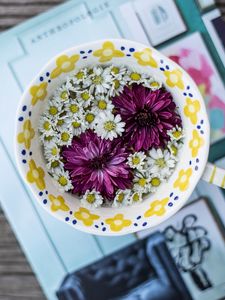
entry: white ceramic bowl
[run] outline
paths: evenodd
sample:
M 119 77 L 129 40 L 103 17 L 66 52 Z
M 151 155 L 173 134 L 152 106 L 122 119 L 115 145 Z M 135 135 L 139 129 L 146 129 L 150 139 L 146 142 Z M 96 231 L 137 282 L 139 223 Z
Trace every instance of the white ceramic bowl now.
M 111 39 L 98 41 L 70 48 L 49 61 L 31 83 L 23 94 L 17 113 L 16 140 L 16 152 L 18 167 L 22 176 L 28 185 L 37 201 L 54 216 L 80 230 L 101 235 L 122 235 L 155 226 L 159 224 L 170 217 L 182 207 L 192 192 L 201 177 L 207 162 L 209 146 L 209 125 L 205 105 L 196 85 L 187 73 L 175 63 L 154 49 L 142 44 L 122 39 Z M 49 98 L 57 87 L 64 82 L 66 77 L 76 70 L 88 65 L 102 64 L 106 64 L 127 65 L 141 72 L 149 73 L 157 80 L 162 81 L 167 90 L 171 92 L 178 107 L 183 123 L 185 133 L 184 144 L 180 153 L 180 159 L 174 172 L 167 183 L 163 184 L 156 193 L 148 196 L 142 203 L 122 208 L 99 208 L 91 211 L 80 206 L 80 202 L 75 197 L 68 193 L 62 193 L 57 190 L 50 175 L 48 174 L 39 139 L 38 128 L 39 119 Z

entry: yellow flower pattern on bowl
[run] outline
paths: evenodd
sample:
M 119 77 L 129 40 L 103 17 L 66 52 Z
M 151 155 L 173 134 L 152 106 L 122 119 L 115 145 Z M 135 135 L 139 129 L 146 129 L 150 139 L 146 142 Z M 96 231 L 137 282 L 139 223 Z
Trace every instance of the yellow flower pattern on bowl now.
M 93 214 L 86 208 L 81 207 L 80 206 L 79 211 L 78 211 L 74 213 L 74 218 L 75 216 L 78 220 L 82 221 L 85 226 L 92 226 L 95 220 L 97 220 L 101 217 L 97 216 L 99 215 Z
M 31 144 L 31 140 L 34 138 L 35 134 L 34 129 L 32 127 L 31 122 L 29 119 L 25 121 L 23 125 L 23 130 L 22 132 L 18 134 L 17 139 L 18 143 L 24 143 L 24 145 L 26 149 L 30 149 Z
M 106 224 L 108 224 L 110 225 L 110 229 L 113 231 L 118 232 L 116 231 L 120 231 L 125 227 L 127 227 L 131 225 L 133 223 L 130 220 L 126 219 L 125 220 L 123 214 L 118 214 L 113 217 L 114 218 L 109 218 L 105 220 Z
M 125 54 L 121 51 L 116 49 L 113 43 L 109 41 L 103 43 L 102 48 L 95 51 L 94 51 L 93 55 L 97 57 L 99 57 L 99 62 L 107 62 L 111 60 L 112 60 L 113 57 L 123 57 L 124 55 Z
M 158 216 L 163 216 L 166 212 L 166 205 L 168 204 L 169 200 L 169 198 L 168 197 L 161 200 L 156 200 L 150 204 L 150 208 L 145 212 L 144 216 L 146 217 L 150 217 L 155 215 Z

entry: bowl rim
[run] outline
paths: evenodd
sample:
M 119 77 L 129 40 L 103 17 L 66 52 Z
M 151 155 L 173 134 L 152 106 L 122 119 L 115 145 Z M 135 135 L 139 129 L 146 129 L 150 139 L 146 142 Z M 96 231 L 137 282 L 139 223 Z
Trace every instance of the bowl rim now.
M 33 78 L 26 87 L 20 99 L 16 112 L 16 116 L 14 136 L 14 148 L 17 168 L 21 177 L 25 182 L 35 199 L 35 201 L 39 200 L 34 187 L 26 182 L 26 175 L 22 164 L 19 157 L 19 146 L 17 140 L 17 136 L 19 132 L 20 124 L 17 120 L 22 107 L 27 101 L 29 94 L 30 87 L 37 83 L 37 79 L 54 63 L 59 56 L 73 52 L 75 53 L 82 48 L 91 47 L 89 46 L 97 45 L 101 46 L 104 42 L 109 41 L 115 44 L 131 44 L 141 49 L 148 48 L 155 54 L 168 61 L 174 67 L 181 70 L 196 92 L 197 90 L 198 99 L 201 103 L 201 111 L 205 114 L 204 123 L 206 128 L 205 133 L 204 155 L 201 159 L 201 166 L 198 175 L 198 180 L 189 187 L 188 191 L 184 196 L 184 200 L 180 200 L 179 203 L 176 203 L 176 208 L 168 211 L 156 222 L 145 227 L 146 228 L 125 227 L 122 231 L 114 232 L 110 230 L 106 231 L 97 231 L 93 230 L 93 226 L 85 226 L 81 224 L 73 226 L 71 222 L 66 223 L 81 231 L 97 235 L 108 236 L 117 236 L 124 235 L 146 229 L 149 229 L 157 226 L 168 219 L 176 213 L 182 208 L 189 198 L 200 179 L 204 171 L 208 158 L 210 143 L 210 126 L 206 110 L 206 106 L 202 96 L 201 95 L 195 82 L 185 70 L 176 63 L 156 49 L 154 47 L 128 39 L 114 38 L 105 38 L 103 39 L 96 40 L 84 43 L 71 47 L 67 48 L 53 56 L 52 58 L 48 60 L 40 70 Z M 41 206 L 56 218 L 63 222 L 63 218 L 58 213 L 54 213 L 49 209 L 38 201 Z M 116 208 L 119 214 L 120 208 Z

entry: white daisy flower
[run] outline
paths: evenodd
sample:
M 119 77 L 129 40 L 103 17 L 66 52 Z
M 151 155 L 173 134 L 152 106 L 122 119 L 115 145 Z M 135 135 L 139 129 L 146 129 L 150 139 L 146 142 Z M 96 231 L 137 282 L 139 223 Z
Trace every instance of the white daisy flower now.
M 124 129 L 125 123 L 121 121 L 121 117 L 118 113 L 115 117 L 112 113 L 108 112 L 105 112 L 107 113 L 100 113 L 96 121 L 97 121 L 97 124 L 95 128 L 95 133 L 96 131 L 97 135 L 104 139 L 108 139 L 112 141 L 112 140 L 118 136 L 121 136 Z
M 67 171 L 62 170 L 62 171 L 57 174 L 54 174 L 53 177 L 56 181 L 60 191 L 65 192 L 63 191 L 68 191 L 74 188 L 73 187 L 73 186 L 69 176 L 69 172 Z
M 118 207 L 127 206 L 130 204 L 130 192 L 132 192 L 128 189 L 124 190 L 119 190 L 121 189 L 117 190 L 112 206 L 114 207 Z
M 73 134 L 72 129 L 65 129 L 67 130 L 63 130 L 59 133 L 58 138 L 58 145 L 63 146 L 67 146 L 71 145 L 72 139 L 73 138 Z
M 143 84 L 143 86 L 147 87 L 148 88 L 149 88 L 154 91 L 160 89 L 162 87 L 162 83 L 158 81 L 157 81 L 153 78 L 152 77 L 148 77 Z
M 56 101 L 62 102 L 64 103 L 68 101 L 69 99 L 69 92 L 67 86 L 64 84 L 62 87 L 58 88 L 54 94 L 54 96 L 53 96 Z
M 78 92 L 77 93 L 77 101 L 85 108 L 89 106 L 93 100 L 94 98 L 93 96 L 88 89 L 84 89 L 86 90 L 82 90 Z
M 149 75 L 148 75 L 144 73 L 140 73 L 133 70 L 128 70 L 125 76 L 124 75 L 124 80 L 130 84 L 134 83 L 139 84 L 145 84 L 147 79 L 148 77 L 149 79 Z
M 55 141 L 50 141 L 49 143 L 44 145 L 44 155 L 47 160 L 47 161 L 51 161 L 58 160 L 60 156 L 60 149 Z
M 99 66 L 95 66 L 93 69 L 93 72 L 89 77 L 91 81 L 90 89 L 90 93 L 101 94 L 106 93 L 109 91 L 112 79 L 112 75 L 110 73 L 110 68 L 103 68 Z
M 85 119 L 82 119 L 76 116 L 74 116 L 73 119 L 70 119 L 70 122 L 73 136 L 78 136 L 87 129 L 88 123 L 83 120 Z
M 58 139 L 58 133 L 55 131 L 51 131 L 53 132 L 49 135 L 45 135 L 45 134 L 40 135 L 40 141 L 41 141 L 43 145 L 48 145 L 48 144 L 53 142 L 57 143 Z
M 87 68 L 83 68 L 81 69 L 74 74 L 73 74 L 72 78 L 74 83 L 79 84 L 84 82 L 88 75 L 88 70 Z
M 141 152 L 136 152 L 134 153 L 129 155 L 128 158 L 128 165 L 133 169 L 137 169 L 138 171 L 142 171 L 145 164 L 146 154 L 145 156 L 144 152 L 140 151 Z
M 48 105 L 47 109 L 46 114 L 49 118 L 53 120 L 53 119 L 58 118 L 62 110 L 62 104 L 58 101 L 54 100 L 50 100 L 48 104 Z
M 59 174 L 64 170 L 64 166 L 63 162 L 59 159 L 55 159 L 55 160 L 48 161 L 47 163 L 47 167 L 51 175 L 54 177 L 55 174 Z
M 109 91 L 109 96 L 113 97 L 120 94 L 123 90 L 125 85 L 127 84 L 126 80 L 122 79 L 124 78 L 118 79 L 120 78 L 116 78 L 112 80 L 111 87 Z
M 83 114 L 83 109 L 81 105 L 77 102 L 78 103 L 74 102 L 71 101 L 65 105 L 65 109 L 66 115 L 67 117 L 80 116 Z
M 111 65 L 110 72 L 114 78 L 122 79 L 122 78 L 125 74 L 127 70 L 128 69 L 124 66 L 114 66 L 116 65 L 112 66 Z
M 131 191 L 130 198 L 130 204 L 132 204 L 139 203 L 143 201 L 143 195 L 141 191 Z
M 55 130 L 59 131 L 60 132 L 66 130 L 68 127 L 68 123 L 67 119 L 69 119 L 65 116 L 57 118 L 54 121 L 54 126 Z
M 178 154 L 179 150 L 182 146 L 182 143 L 178 143 L 178 142 L 174 140 L 175 141 L 169 141 L 167 144 L 167 146 L 171 154 L 177 162 L 178 158 Z
M 184 136 L 184 133 L 182 128 L 177 125 L 175 125 L 177 126 L 172 129 L 167 131 L 167 133 L 170 137 L 171 141 L 177 141 L 181 140 Z
M 39 132 L 45 136 L 48 136 L 53 134 L 53 121 L 45 116 L 44 114 L 40 119 L 39 126 L 38 128 Z
M 97 95 L 95 98 L 93 107 L 92 108 L 95 113 L 98 114 L 98 113 L 107 111 L 108 112 L 112 112 L 114 106 L 107 96 L 101 95 Z
M 169 176 L 175 167 L 176 161 L 169 151 L 167 149 L 165 150 L 152 148 L 148 153 L 147 162 L 149 166 L 149 172 L 153 173 L 151 174 L 157 173 L 161 174 L 164 178 L 165 177 Z
M 87 127 L 91 128 L 92 130 L 96 125 L 96 113 L 92 110 L 86 110 L 84 114 L 84 119 L 86 124 L 87 122 Z
M 135 190 L 133 191 L 139 191 L 143 193 L 147 193 L 150 192 L 150 180 L 148 176 L 145 176 L 139 173 L 136 173 L 134 179 L 133 178 L 134 185 L 133 189 Z
M 89 208 L 96 208 L 102 205 L 103 201 L 103 197 L 101 196 L 100 192 L 99 192 L 94 189 L 92 191 L 88 190 L 85 193 L 82 197 L 81 200 L 81 205 L 82 205 Z
M 165 180 L 159 173 L 155 173 L 153 174 L 149 177 L 150 187 L 150 192 L 152 193 L 156 192 L 158 188 Z

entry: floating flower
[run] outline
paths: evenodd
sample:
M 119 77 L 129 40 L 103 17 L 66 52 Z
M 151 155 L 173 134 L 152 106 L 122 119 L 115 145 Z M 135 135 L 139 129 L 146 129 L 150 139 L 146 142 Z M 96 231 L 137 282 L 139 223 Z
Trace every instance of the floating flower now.
M 153 57 L 152 54 L 152 50 L 150 48 L 146 48 L 142 50 L 144 51 L 136 52 L 135 52 L 133 56 L 137 59 L 137 61 L 140 65 L 154 67 L 152 68 L 157 68 L 158 65 L 156 61 Z
M 143 195 L 141 191 L 133 191 L 135 192 L 131 193 L 130 197 L 131 199 L 131 203 L 135 203 L 142 202 L 143 200 Z
M 58 197 L 57 195 L 57 197 L 51 194 L 48 197 L 52 204 L 51 205 L 51 210 L 55 212 L 56 211 L 60 210 L 65 211 L 69 211 L 69 207 L 65 204 L 65 201 L 63 197 L 59 195 Z
M 47 168 L 48 168 L 50 174 L 54 177 L 55 173 L 57 175 L 62 173 L 63 169 L 63 163 L 60 159 L 56 158 L 55 159 L 49 160 L 47 164 Z
M 196 125 L 197 123 L 197 115 L 200 110 L 201 106 L 200 107 L 200 102 L 197 100 L 192 100 L 192 99 L 187 97 L 186 100 L 186 104 L 184 108 L 184 114 L 189 118 L 190 118 L 192 124 Z
M 134 175 L 134 181 L 133 179 L 134 184 L 133 189 L 135 191 L 140 191 L 142 193 L 147 193 L 149 192 L 151 187 L 150 184 L 150 178 L 139 173 L 136 173 L 135 177 Z
M 37 167 L 34 160 L 33 159 L 29 161 L 29 171 L 27 173 L 27 181 L 31 183 L 35 183 L 38 189 L 43 190 L 45 189 L 45 183 L 44 178 L 45 174 L 43 169 L 41 167 Z
M 93 107 L 93 111 L 97 114 L 103 112 L 112 112 L 112 111 L 114 107 L 114 106 L 110 100 L 106 97 L 102 95 L 101 96 L 97 96 L 95 99 Z
M 147 79 L 150 80 L 149 75 L 145 74 L 146 73 L 141 73 L 134 71 L 130 70 L 132 71 L 127 72 L 127 73 L 124 78 L 125 78 L 126 82 L 129 84 L 135 83 L 138 84 L 145 84 L 147 83 Z
M 200 136 L 197 130 L 195 128 L 192 133 L 192 139 L 189 143 L 189 147 L 191 148 L 192 153 L 192 157 L 196 157 L 198 154 L 199 150 L 204 144 L 204 139 L 200 137 Z
M 86 123 L 87 123 L 91 130 L 92 129 L 95 127 L 96 123 L 96 113 L 92 110 L 86 110 L 85 112 L 84 119 Z
M 150 170 L 148 171 L 152 174 L 158 173 L 164 177 L 165 177 L 169 176 L 175 167 L 176 161 L 175 159 L 167 149 L 165 150 L 163 150 L 159 148 L 158 149 L 152 148 L 149 152 L 148 159 L 147 157 L 147 162 L 149 166 Z
M 177 126 L 172 129 L 167 131 L 168 136 L 170 137 L 172 141 L 177 141 L 181 140 L 184 136 L 183 129 L 180 127 L 176 125 Z
M 53 176 L 55 180 L 56 180 L 60 191 L 68 191 L 73 189 L 73 185 L 72 184 L 69 176 L 69 172 L 67 171 L 62 170 L 59 172 L 54 174 L 54 176 Z
M 41 117 L 39 124 L 39 132 L 45 136 L 48 136 L 54 134 L 53 131 L 53 121 L 44 115 L 44 116 Z
M 143 151 L 139 151 L 141 152 L 134 152 L 134 153 L 129 155 L 128 158 L 128 165 L 133 169 L 137 169 L 138 171 L 142 171 L 143 169 L 144 164 L 145 166 L 145 162 L 146 156 Z
M 102 49 L 97 50 L 93 52 L 93 55 L 97 57 L 99 57 L 99 61 L 102 62 L 106 62 L 110 61 L 113 57 L 122 57 L 126 55 L 121 51 L 116 49 L 113 43 L 109 41 L 107 41 L 103 43 L 102 48 Z
M 72 130 L 64 129 L 66 130 L 62 130 L 59 135 L 58 138 L 58 144 L 61 146 L 66 146 L 71 145 L 72 140 L 73 136 Z
M 93 96 L 88 89 L 86 89 L 79 91 L 77 94 L 77 98 L 76 98 L 79 103 L 85 108 L 89 106 L 94 97 Z
M 111 82 L 112 80 L 112 76 L 110 73 L 110 69 L 106 68 L 103 68 L 100 66 L 96 67 L 94 67 L 92 72 L 89 77 L 90 81 L 90 92 L 91 94 L 95 93 L 96 94 L 100 94 L 107 93 L 110 89 Z
M 30 93 L 32 97 L 31 102 L 31 103 L 33 106 L 39 101 L 43 101 L 47 95 L 47 84 L 48 83 L 44 82 L 39 85 L 35 85 L 30 88 Z
M 50 162 L 57 160 L 59 160 L 60 156 L 60 149 L 56 142 L 55 141 L 51 141 L 51 142 L 47 144 L 43 147 L 45 147 L 44 155 L 47 161 L 52 161 Z
M 103 198 L 100 193 L 95 190 L 90 191 L 88 190 L 87 190 L 81 199 L 81 205 L 92 208 L 96 208 L 102 205 L 103 201 Z
M 75 68 L 75 64 L 79 59 L 80 56 L 76 54 L 71 56 L 70 57 L 66 55 L 62 55 L 56 59 L 56 68 L 52 71 L 50 76 L 52 79 L 57 77 L 63 73 L 66 73 L 71 71 Z
M 80 206 L 79 211 L 78 211 L 74 213 L 74 217 L 81 221 L 82 221 L 85 226 L 92 226 L 95 220 L 98 220 L 100 217 L 97 215 L 93 214 L 86 208 L 81 207 Z
M 63 87 L 58 88 L 54 94 L 54 98 L 59 101 L 62 101 L 63 103 L 68 101 L 70 96 L 69 90 L 68 89 L 66 85 L 61 86 Z
M 150 217 L 155 215 L 157 216 L 161 216 L 165 214 L 166 212 L 166 205 L 168 204 L 169 200 L 169 198 L 168 197 L 161 200 L 156 200 L 150 204 L 150 209 L 145 212 L 144 216 L 146 217 Z
M 124 130 L 125 123 L 121 121 L 121 117 L 118 113 L 115 117 L 111 112 L 107 112 L 105 113 L 100 113 L 96 121 L 97 125 L 96 123 L 95 131 L 99 137 L 100 136 L 103 139 L 108 139 L 112 141 L 115 138 L 122 135 L 122 134 Z
M 182 145 L 183 144 L 176 142 L 178 141 L 173 140 L 175 141 L 169 141 L 167 145 L 167 147 L 169 150 L 172 156 L 177 160 L 177 158 L 178 152 Z
M 71 124 L 72 132 L 73 136 L 78 136 L 87 129 L 87 123 L 81 118 L 74 116 L 72 120 L 71 119 Z
M 110 229 L 113 231 L 117 232 L 122 230 L 124 227 L 128 227 L 130 226 L 132 222 L 130 220 L 126 219 L 125 220 L 123 214 L 118 214 L 113 217 L 114 218 L 109 218 L 105 220 L 106 224 L 110 225 Z
M 132 192 L 128 189 L 124 190 L 119 190 L 121 189 L 117 190 L 116 194 L 114 198 L 113 204 L 112 206 L 116 207 L 120 207 L 129 205 L 130 203 L 130 192 Z
M 182 71 L 179 69 L 175 69 L 172 71 L 166 70 L 165 69 L 164 74 L 167 78 L 166 83 L 169 87 L 173 87 L 172 88 L 176 86 L 177 87 L 180 89 L 184 89 L 184 84 L 182 78 Z
M 178 188 L 180 191 L 184 191 L 188 188 L 191 175 L 192 175 L 192 170 L 193 169 L 189 168 L 185 170 L 184 169 L 180 170 L 179 175 L 175 182 L 174 183 L 174 188 Z
M 24 143 L 24 145 L 26 149 L 30 149 L 31 143 L 31 141 L 34 137 L 35 133 L 33 128 L 32 127 L 31 122 L 30 120 L 26 120 L 23 125 L 23 130 L 22 132 L 18 134 L 17 139 L 18 143 Z
M 150 188 L 149 188 L 152 193 L 156 192 L 158 188 L 164 180 L 164 178 L 158 173 L 153 173 L 155 174 L 151 174 L 150 179 L 149 177 Z
M 74 187 L 73 192 L 83 194 L 88 190 L 95 190 L 100 192 L 103 197 L 105 196 L 110 199 L 114 198 L 114 194 L 117 189 L 125 189 L 131 187 L 132 177 L 131 171 L 126 162 L 128 154 L 118 141 L 115 143 L 107 140 L 103 140 L 90 130 L 87 130 L 78 137 L 74 137 L 72 145 L 63 149 L 63 156 L 65 160 L 65 169 L 69 170 Z
M 181 118 L 176 112 L 176 106 L 170 93 L 163 90 L 152 91 L 140 85 L 132 85 L 129 89 L 126 85 L 122 94 L 113 98 L 112 101 L 117 111 L 121 116 L 123 121 L 126 123 L 125 128 L 125 133 L 124 137 L 129 145 L 134 147 L 135 151 L 146 150 L 152 147 L 164 146 L 166 141 L 168 141 L 167 131 L 177 125 L 181 126 Z

